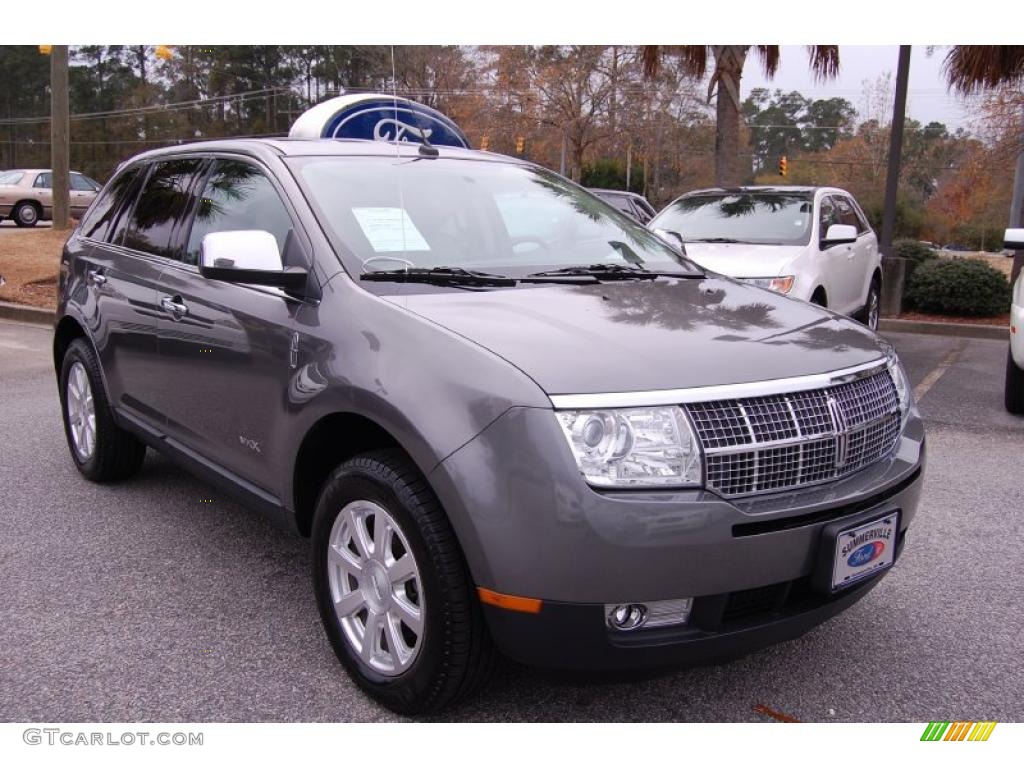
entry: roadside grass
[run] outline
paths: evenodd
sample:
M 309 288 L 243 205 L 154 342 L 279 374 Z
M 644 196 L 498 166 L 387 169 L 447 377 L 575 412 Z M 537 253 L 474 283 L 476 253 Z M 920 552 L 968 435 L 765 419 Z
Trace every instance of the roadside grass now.
M 0 301 L 4 301 L 48 309 L 55 309 L 57 301 L 57 282 L 61 249 L 70 233 L 44 228 L 22 229 L 4 227 L 0 232 L 0 273 L 5 283 L 0 288 Z

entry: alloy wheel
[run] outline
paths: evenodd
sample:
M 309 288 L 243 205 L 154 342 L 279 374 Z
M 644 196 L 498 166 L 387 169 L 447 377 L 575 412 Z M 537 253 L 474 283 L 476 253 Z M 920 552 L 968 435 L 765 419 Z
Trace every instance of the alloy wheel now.
M 347 503 L 335 520 L 329 537 L 327 558 L 328 578 L 334 610 L 346 641 L 361 660 L 378 674 L 391 677 L 401 674 L 413 664 L 423 643 L 425 608 L 419 567 L 405 537 L 394 518 L 379 504 L 365 499 Z
M 96 421 L 93 395 L 86 370 L 81 362 L 75 360 L 69 372 L 66 388 L 66 406 L 74 450 L 79 460 L 83 462 L 88 461 L 94 453 L 96 441 Z
M 873 331 L 878 329 L 880 315 L 880 302 L 877 289 L 873 287 L 869 295 L 868 318 L 868 327 Z

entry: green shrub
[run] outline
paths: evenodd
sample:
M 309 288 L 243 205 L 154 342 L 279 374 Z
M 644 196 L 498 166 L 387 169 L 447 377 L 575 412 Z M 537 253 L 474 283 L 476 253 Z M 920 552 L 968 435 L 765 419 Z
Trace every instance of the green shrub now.
M 900 239 L 893 242 L 893 256 L 906 259 L 916 264 L 939 257 L 936 251 L 918 240 L 908 239 Z
M 974 259 L 933 259 L 923 263 L 915 269 L 907 291 L 907 297 L 911 306 L 921 311 L 950 315 L 973 316 L 991 316 L 1008 312 L 1011 298 L 1010 284 L 1004 274 L 982 261 Z

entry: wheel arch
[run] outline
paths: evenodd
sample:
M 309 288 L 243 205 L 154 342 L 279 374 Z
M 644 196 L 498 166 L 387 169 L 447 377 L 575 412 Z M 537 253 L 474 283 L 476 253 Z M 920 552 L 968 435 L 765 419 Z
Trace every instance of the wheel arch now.
M 92 343 L 82 325 L 73 317 L 65 314 L 60 320 L 55 328 L 53 344 L 54 368 L 59 374 L 63 358 L 71 344 L 76 338 L 85 338 Z
M 317 499 L 326 479 L 338 465 L 352 457 L 372 450 L 387 449 L 400 451 L 415 467 L 416 462 L 398 439 L 387 429 L 369 417 L 355 412 L 333 412 L 323 416 L 310 427 L 299 444 L 293 468 L 291 498 L 296 527 L 303 536 L 310 536 Z
M 811 303 L 815 303 L 815 298 L 820 296 L 821 302 L 821 306 L 828 308 L 828 295 L 826 289 L 822 284 L 818 284 L 811 293 L 810 299 Z

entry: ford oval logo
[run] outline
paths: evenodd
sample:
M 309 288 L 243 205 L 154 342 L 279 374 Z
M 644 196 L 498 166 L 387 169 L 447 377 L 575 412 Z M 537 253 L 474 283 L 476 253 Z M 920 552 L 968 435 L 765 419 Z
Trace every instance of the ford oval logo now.
M 856 568 L 868 564 L 881 556 L 885 548 L 884 542 L 880 541 L 875 541 L 864 545 L 855 550 L 847 559 L 848 566 Z

